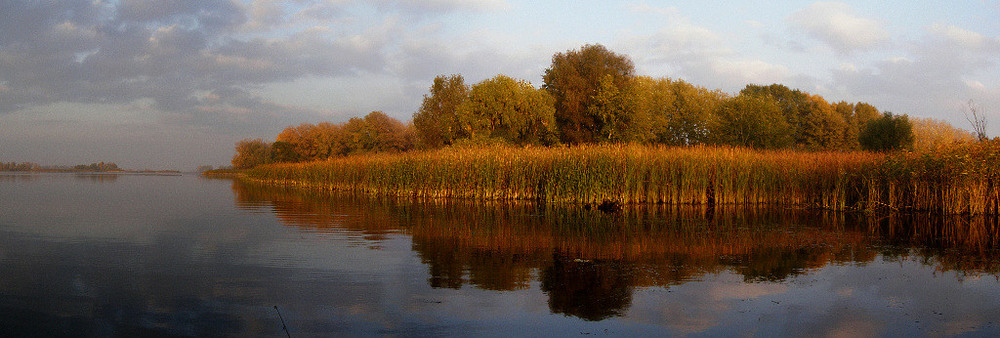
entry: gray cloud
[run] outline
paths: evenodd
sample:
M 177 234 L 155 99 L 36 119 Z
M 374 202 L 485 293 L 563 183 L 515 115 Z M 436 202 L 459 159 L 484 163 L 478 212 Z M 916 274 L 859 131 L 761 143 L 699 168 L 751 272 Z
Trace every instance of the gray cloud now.
M 1 22 L 4 33 L 0 45 L 0 95 L 5 113 L 27 106 L 61 101 L 80 102 L 124 103 L 143 98 L 153 98 L 161 108 L 168 110 L 190 109 L 195 102 L 193 96 L 199 92 L 235 86 L 249 86 L 277 81 L 285 81 L 306 75 L 331 76 L 381 68 L 384 61 L 379 55 L 386 39 L 377 32 L 365 32 L 376 36 L 362 36 L 320 27 L 305 29 L 286 37 L 278 38 L 257 37 L 240 38 L 239 32 L 247 22 L 247 7 L 232 1 L 170 0 L 124 1 L 116 6 L 101 2 L 83 1 L 59 2 L 60 7 L 25 1 L 5 2 Z M 32 24 L 21 25 L 22 20 Z

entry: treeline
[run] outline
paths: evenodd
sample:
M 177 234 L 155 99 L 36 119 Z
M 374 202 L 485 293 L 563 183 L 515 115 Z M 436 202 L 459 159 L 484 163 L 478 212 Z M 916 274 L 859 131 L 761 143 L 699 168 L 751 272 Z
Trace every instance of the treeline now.
M 23 162 L 19 163 L 13 162 L 0 162 L 0 171 L 34 171 L 42 169 L 39 164 L 30 162 Z
M 119 171 L 123 171 L 114 162 L 102 162 L 92 163 L 88 165 L 84 164 L 81 164 L 70 167 L 56 166 L 42 166 L 36 163 L 28 162 L 23 162 L 19 163 L 13 162 L 0 162 L 0 171 L 89 171 L 96 172 Z
M 82 171 L 107 172 L 105 171 L 121 171 L 122 169 L 118 167 L 116 163 L 110 162 L 101 162 L 97 163 L 92 163 L 88 165 L 80 164 L 72 167 L 73 170 Z
M 340 124 L 327 123 L 307 124 L 285 128 L 273 143 L 268 143 L 260 139 L 251 139 L 239 141 L 236 146 L 236 154 L 231 162 L 235 169 L 246 169 L 260 164 L 273 163 L 291 163 L 316 160 L 367 152 L 402 152 L 415 148 L 417 143 L 413 128 L 379 111 L 375 111 L 362 118 L 352 118 L 347 122 Z
M 319 123 L 286 128 L 272 145 L 260 140 L 245 140 L 238 143 L 233 162 L 235 168 L 249 168 L 258 164 L 308 161 L 369 152 L 399 152 L 417 148 L 432 149 L 458 144 L 569 145 L 629 142 L 678 146 L 703 145 L 737 146 L 761 149 L 792 149 L 814 151 L 884 150 L 913 149 L 915 145 L 929 147 L 973 138 L 972 134 L 936 120 L 916 119 L 881 111 L 866 102 L 829 102 L 822 97 L 779 84 L 765 85 L 750 84 L 735 95 L 694 85 L 683 80 L 636 75 L 632 61 L 599 45 L 586 45 L 579 49 L 555 54 L 544 74 L 542 88 L 536 88 L 526 81 L 500 75 L 469 86 L 461 75 L 437 76 L 409 125 L 377 112 L 341 124 Z

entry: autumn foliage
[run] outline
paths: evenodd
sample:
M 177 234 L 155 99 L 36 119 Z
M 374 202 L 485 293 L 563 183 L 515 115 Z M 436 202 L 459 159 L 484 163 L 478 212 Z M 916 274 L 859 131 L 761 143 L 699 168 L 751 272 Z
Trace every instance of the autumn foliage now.
M 461 75 L 437 76 L 410 124 L 404 124 L 378 111 L 342 124 L 307 124 L 286 128 L 271 145 L 255 139 L 239 143 L 233 165 L 239 169 L 267 163 L 279 163 L 254 169 L 246 175 L 259 180 L 332 189 L 428 198 L 526 199 L 589 204 L 606 200 L 618 203 L 789 205 L 844 210 L 931 210 L 946 213 L 997 213 L 995 142 L 968 143 L 972 136 L 937 120 L 910 120 L 907 116 L 881 112 L 868 103 L 829 102 L 822 97 L 778 84 L 764 85 L 750 84 L 734 96 L 678 80 L 635 75 L 631 60 L 599 45 L 589 45 L 554 55 L 541 88 L 503 74 L 468 86 Z M 921 153 L 897 153 L 916 148 Z

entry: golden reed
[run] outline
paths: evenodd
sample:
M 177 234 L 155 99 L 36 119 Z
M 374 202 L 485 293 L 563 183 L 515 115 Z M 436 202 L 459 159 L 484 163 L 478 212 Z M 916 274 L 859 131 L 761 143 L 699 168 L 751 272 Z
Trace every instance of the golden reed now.
M 565 147 L 525 147 L 449 148 L 393 154 L 356 155 L 314 162 L 264 165 L 247 171 L 244 176 L 249 179 L 277 184 L 415 198 L 449 198 L 495 200 L 537 200 L 549 202 L 590 204 L 607 201 L 620 204 L 719 205 L 775 205 L 838 210 L 899 211 L 925 211 L 949 214 L 997 214 L 1000 197 L 996 184 L 1000 171 L 1000 141 L 993 141 L 954 145 L 921 153 L 812 152 L 701 146 L 677 147 L 624 144 Z

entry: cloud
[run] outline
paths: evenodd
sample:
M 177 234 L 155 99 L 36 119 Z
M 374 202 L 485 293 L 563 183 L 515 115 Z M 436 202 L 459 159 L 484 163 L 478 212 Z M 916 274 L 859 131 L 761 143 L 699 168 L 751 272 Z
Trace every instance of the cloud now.
M 307 27 L 282 36 L 241 38 L 236 32 L 242 32 L 247 17 L 246 8 L 232 1 L 129 1 L 113 6 L 104 2 L 76 1 L 59 8 L 28 2 L 5 3 L 6 9 L 22 11 L 39 23 L 4 35 L 0 49 L 0 79 L 6 88 L 0 94 L 5 104 L 0 107 L 6 113 L 28 106 L 62 101 L 73 102 L 125 103 L 144 98 L 153 98 L 162 110 L 180 110 L 192 108 L 196 92 L 236 86 L 252 86 L 277 81 L 285 81 L 308 75 L 340 75 L 383 68 L 384 62 L 379 53 L 392 34 L 379 26 L 357 32 L 336 31 L 323 26 Z
M 696 25 L 673 8 L 642 7 L 632 9 L 641 13 L 654 13 L 665 18 L 663 28 L 651 35 L 634 37 L 624 41 L 624 50 L 634 57 L 634 61 L 642 73 L 663 74 L 669 77 L 680 77 L 699 85 L 714 89 L 719 88 L 732 91 L 742 87 L 748 83 L 766 83 L 779 82 L 786 77 L 789 71 L 785 66 L 768 63 L 758 59 L 743 57 L 730 47 L 724 36 L 709 29 Z
M 958 27 L 934 24 L 926 28 L 924 36 L 908 44 L 905 56 L 889 57 L 868 66 L 849 65 L 832 70 L 832 86 L 846 94 L 875 104 L 881 108 L 898 113 L 915 113 L 944 119 L 957 126 L 964 126 L 963 106 L 970 98 L 985 106 L 1000 107 L 1000 83 L 992 76 L 1000 63 L 1000 41 Z M 997 134 L 996 125 L 990 134 Z
M 874 20 L 857 16 L 848 4 L 837 2 L 816 2 L 808 7 L 793 13 L 787 18 L 793 27 L 800 29 L 809 35 L 823 42 L 841 54 L 849 54 L 853 52 L 867 50 L 885 43 L 890 40 L 889 34 L 880 23 Z
M 433 12 L 438 12 L 460 10 L 483 11 L 504 9 L 508 7 L 507 1 L 499 0 L 395 0 L 391 1 L 385 1 L 387 4 L 399 6 L 406 8 L 416 9 Z

